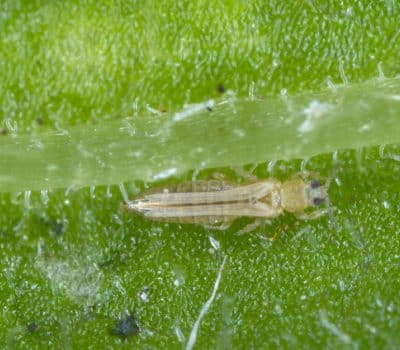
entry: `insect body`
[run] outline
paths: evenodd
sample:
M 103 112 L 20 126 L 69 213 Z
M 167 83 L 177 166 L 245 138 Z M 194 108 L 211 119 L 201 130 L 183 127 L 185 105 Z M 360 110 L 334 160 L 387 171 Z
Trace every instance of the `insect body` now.
M 329 205 L 327 190 L 329 186 L 329 180 L 322 186 L 318 180 L 307 181 L 304 176 L 296 176 L 284 183 L 272 178 L 243 185 L 235 185 L 229 182 L 216 180 L 204 181 L 196 181 L 171 187 L 167 187 L 157 190 L 146 192 L 136 199 L 121 205 L 128 211 L 139 213 L 147 218 L 159 221 L 200 224 L 206 227 L 216 229 L 226 229 L 237 217 L 251 217 L 256 219 L 256 226 L 263 219 L 271 219 L 279 216 L 285 212 L 294 213 L 299 219 L 315 219 L 327 213 L 329 208 L 321 208 L 309 214 L 305 213 L 306 208 L 318 207 L 325 203 Z M 254 229 L 255 225 L 251 224 L 249 228 Z

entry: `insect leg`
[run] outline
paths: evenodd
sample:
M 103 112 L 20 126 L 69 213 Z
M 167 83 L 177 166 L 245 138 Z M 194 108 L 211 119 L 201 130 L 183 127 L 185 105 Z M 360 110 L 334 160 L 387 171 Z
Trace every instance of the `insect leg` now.
M 236 172 L 235 173 L 249 182 L 253 182 L 258 180 L 257 175 L 256 177 L 253 173 L 256 168 L 256 166 L 253 166 L 252 169 L 248 170 L 245 169 L 240 167 L 235 167 L 232 169 Z
M 271 222 L 270 220 L 266 220 L 262 218 L 256 218 L 253 222 L 248 224 L 243 228 L 237 232 L 236 231 L 236 235 L 240 236 L 253 231 L 258 227 L 259 227 L 265 224 L 271 224 Z
M 299 172 L 298 172 L 294 174 L 291 178 L 295 179 L 296 178 L 302 178 L 302 179 L 306 178 L 321 179 L 321 175 L 317 172 L 313 171 L 304 170 Z
M 284 228 L 280 227 L 276 230 L 274 236 L 273 236 L 269 238 L 268 238 L 270 242 L 274 242 L 274 241 L 278 240 L 283 230 L 288 228 L 288 224 L 287 226 L 286 224 Z
M 224 230 L 228 229 L 232 224 L 232 222 L 221 222 L 223 223 L 215 224 L 216 225 L 208 224 L 203 224 L 203 225 L 206 229 L 219 230 L 223 231 Z
M 325 215 L 329 212 L 329 208 L 324 208 L 315 211 L 309 214 L 303 212 L 293 214 L 299 219 L 302 220 L 313 220 Z

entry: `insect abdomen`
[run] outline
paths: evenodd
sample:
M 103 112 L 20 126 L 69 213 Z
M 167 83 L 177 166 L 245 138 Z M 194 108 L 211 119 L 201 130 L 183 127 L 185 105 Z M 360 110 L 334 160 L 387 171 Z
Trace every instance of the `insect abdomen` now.
M 234 187 L 229 182 L 217 180 L 211 180 L 205 181 L 199 180 L 201 181 L 185 182 L 177 185 L 170 188 L 171 193 L 182 193 L 209 192 L 220 191 Z M 170 189 L 167 186 L 166 189 Z

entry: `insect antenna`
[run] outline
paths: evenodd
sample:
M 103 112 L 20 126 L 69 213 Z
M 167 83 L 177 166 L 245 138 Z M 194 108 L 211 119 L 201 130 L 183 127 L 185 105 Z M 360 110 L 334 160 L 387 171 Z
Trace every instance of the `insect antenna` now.
M 328 211 L 329 219 L 329 223 L 331 228 L 337 228 L 338 226 L 337 222 L 333 214 L 334 214 L 335 207 L 332 205 L 328 194 L 328 190 L 330 186 L 333 179 L 335 178 L 339 168 L 339 165 L 340 164 L 336 163 L 333 168 L 328 177 L 323 187 L 324 187 L 326 195 L 325 200 Z

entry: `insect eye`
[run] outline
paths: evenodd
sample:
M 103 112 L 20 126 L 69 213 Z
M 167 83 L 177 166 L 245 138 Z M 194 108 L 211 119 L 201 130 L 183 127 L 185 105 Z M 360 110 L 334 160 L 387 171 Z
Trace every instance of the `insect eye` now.
M 310 187 L 314 189 L 320 187 L 321 185 L 320 181 L 316 180 L 312 180 L 310 185 L 312 186 Z
M 314 199 L 313 197 L 313 204 L 316 206 L 318 206 L 324 203 L 324 199 L 319 197 L 315 197 Z

